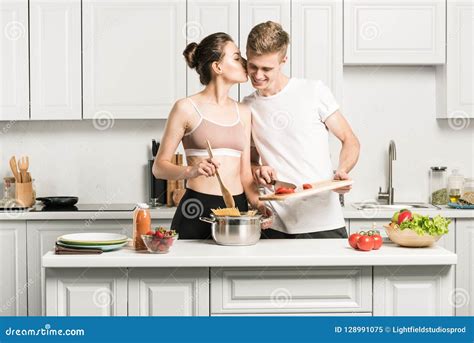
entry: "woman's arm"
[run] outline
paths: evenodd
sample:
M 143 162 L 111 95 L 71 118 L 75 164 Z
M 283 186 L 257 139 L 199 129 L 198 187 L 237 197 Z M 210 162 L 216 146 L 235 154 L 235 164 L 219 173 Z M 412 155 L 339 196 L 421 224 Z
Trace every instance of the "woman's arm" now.
M 161 142 L 159 150 L 155 158 L 152 170 L 155 177 L 161 179 L 172 180 L 187 179 L 194 178 L 201 175 L 212 176 L 215 174 L 215 167 L 210 159 L 201 161 L 197 166 L 178 166 L 171 162 L 173 156 L 186 131 L 189 122 L 187 114 L 189 110 L 187 103 L 183 99 L 177 101 L 174 105 L 169 115 Z

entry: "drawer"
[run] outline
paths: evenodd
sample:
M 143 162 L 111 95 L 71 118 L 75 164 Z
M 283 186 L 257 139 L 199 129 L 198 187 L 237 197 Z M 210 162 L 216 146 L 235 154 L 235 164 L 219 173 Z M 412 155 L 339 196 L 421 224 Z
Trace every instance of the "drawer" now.
M 270 313 L 343 312 L 372 312 L 372 267 L 320 267 L 316 268 L 312 267 L 278 267 L 276 268 L 211 268 L 211 312 L 215 314 L 224 313 Z

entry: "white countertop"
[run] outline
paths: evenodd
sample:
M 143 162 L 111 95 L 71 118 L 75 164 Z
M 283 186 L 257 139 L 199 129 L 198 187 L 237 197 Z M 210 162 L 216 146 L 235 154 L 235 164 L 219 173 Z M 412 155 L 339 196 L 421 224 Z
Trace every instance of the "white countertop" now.
M 287 266 L 350 266 L 429 265 L 451 265 L 457 263 L 457 255 L 439 246 L 435 246 L 428 248 L 403 248 L 391 243 L 384 243 L 380 250 L 365 252 L 352 249 L 346 239 L 306 239 L 292 240 L 279 239 L 275 240 L 260 240 L 255 246 L 219 246 L 212 241 L 178 240 L 167 254 L 151 254 L 147 252 L 138 252 L 129 247 L 116 251 L 103 253 L 99 255 L 57 255 L 52 251 L 45 254 L 42 259 L 42 266 L 47 268 L 106 267 L 254 267 Z
M 106 208 L 102 211 L 88 212 L 77 211 L 73 212 L 36 212 L 32 211 L 26 212 L 9 212 L 11 213 L 0 212 L 0 220 L 85 220 L 89 219 L 100 220 L 132 220 L 132 211 L 107 211 Z M 355 209 L 351 204 L 347 204 L 343 209 L 344 218 L 349 219 L 364 219 L 368 220 L 377 219 L 386 219 L 391 217 L 395 211 L 393 210 L 382 210 L 378 209 L 360 210 Z M 444 206 L 441 210 L 433 209 L 418 209 L 414 211 L 424 215 L 434 216 L 439 215 L 450 218 L 474 218 L 474 210 L 464 210 L 454 209 Z M 175 207 L 160 207 L 151 209 L 151 215 L 152 219 L 172 220 L 176 209 Z

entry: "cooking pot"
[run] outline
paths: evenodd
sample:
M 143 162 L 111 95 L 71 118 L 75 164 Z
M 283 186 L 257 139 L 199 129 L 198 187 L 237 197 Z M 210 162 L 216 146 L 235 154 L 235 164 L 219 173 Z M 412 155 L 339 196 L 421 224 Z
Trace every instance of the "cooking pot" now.
M 259 241 L 261 232 L 262 215 L 257 214 L 252 216 L 246 215 L 246 213 L 242 211 L 241 216 L 218 216 L 211 214 L 211 218 L 203 217 L 199 217 L 200 220 L 211 224 L 212 236 L 216 243 L 220 245 L 240 246 L 253 245 Z

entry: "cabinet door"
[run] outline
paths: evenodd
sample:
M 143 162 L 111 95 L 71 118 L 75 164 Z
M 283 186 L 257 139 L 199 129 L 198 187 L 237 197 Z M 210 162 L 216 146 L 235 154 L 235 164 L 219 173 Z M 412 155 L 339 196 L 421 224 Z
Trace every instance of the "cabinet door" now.
M 474 13 L 474 5 L 473 1 L 458 1 L 448 0 L 447 26 L 447 67 L 446 86 L 445 90 L 447 93 L 447 110 L 446 117 L 474 118 Z
M 369 0 L 353 0 L 344 2 L 344 64 L 445 64 L 445 49 L 446 5 L 444 0 L 399 0 L 391 1 Z
M 275 313 L 360 312 L 370 312 L 372 308 L 372 295 L 371 291 L 372 279 L 372 267 L 336 267 L 328 268 L 320 267 L 316 268 L 306 267 L 290 268 L 282 267 L 264 268 L 211 268 L 211 310 L 212 314 L 241 313 Z
M 127 282 L 128 274 L 127 269 L 116 269 L 96 268 L 92 269 L 74 268 L 50 268 L 46 270 L 46 316 L 127 316 Z
M 373 302 L 374 305 L 373 310 L 373 316 L 450 316 L 454 315 L 454 307 L 451 298 L 454 288 L 454 266 L 447 265 L 445 266 L 398 266 L 390 267 L 386 266 L 374 267 Z
M 292 0 L 292 26 L 291 30 L 292 34 L 291 41 L 292 59 L 291 68 L 293 77 L 321 80 L 330 88 L 338 101 L 342 104 L 342 90 L 343 86 L 342 82 L 343 62 L 343 42 L 342 29 L 343 25 L 342 0 Z
M 238 0 L 226 0 L 222 1 L 202 0 L 188 0 L 188 7 L 186 29 L 187 44 L 194 42 L 198 43 L 205 37 L 210 34 L 218 32 L 224 32 L 229 34 L 234 40 L 237 45 L 239 44 L 239 25 L 238 21 L 239 15 L 238 9 L 239 5 Z M 187 68 L 187 95 L 189 96 L 198 92 L 203 89 L 196 71 L 191 69 Z M 238 101 L 238 88 L 236 84 L 230 91 L 230 96 Z
M 134 316 L 209 316 L 209 268 L 136 268 L 130 270 L 129 277 L 129 315 Z
M 28 253 L 28 276 L 32 281 L 28 291 L 28 316 L 40 316 L 45 314 L 44 309 L 44 268 L 41 267 L 41 258 L 47 252 L 53 249 L 56 239 L 60 236 L 64 234 L 79 232 L 102 232 L 119 233 L 127 235 L 131 238 L 132 230 L 132 221 L 120 220 L 89 220 L 59 221 L 27 221 L 28 231 L 27 245 Z
M 1 30 L 0 39 L 0 120 L 29 120 L 29 82 L 28 59 L 28 0 L 18 0 L 14 1 L 0 1 L 0 28 Z
M 31 119 L 81 119 L 81 18 L 81 0 L 65 0 L 61 1 L 47 0 L 30 0 L 30 62 L 31 84 Z
M 291 8 L 290 1 L 286 0 L 240 0 L 240 48 L 244 58 L 246 55 L 246 47 L 248 35 L 253 27 L 257 24 L 271 20 L 280 23 L 287 32 L 291 35 Z M 240 85 L 240 99 L 250 94 L 254 91 L 250 81 Z M 283 70 L 286 75 L 291 76 L 290 62 L 291 48 L 288 48 L 288 55 L 289 58 Z
M 22 221 L 0 221 L 0 273 L 1 277 L 0 288 L 0 316 L 27 316 L 27 293 L 30 282 L 27 283 L 26 260 L 27 256 L 26 251 L 26 222 Z
M 110 127 L 115 119 L 166 118 L 174 102 L 186 95 L 186 67 L 182 53 L 186 44 L 185 33 L 186 11 L 186 0 L 157 0 L 88 0 L 83 2 L 83 68 L 84 118 L 100 120 L 102 129 L 105 122 Z
M 456 316 L 474 316 L 474 219 L 458 219 L 456 222 L 456 252 L 458 256 L 458 263 L 456 267 L 456 292 L 453 299 L 456 309 Z

